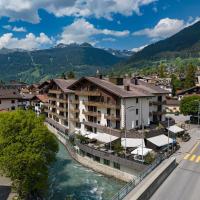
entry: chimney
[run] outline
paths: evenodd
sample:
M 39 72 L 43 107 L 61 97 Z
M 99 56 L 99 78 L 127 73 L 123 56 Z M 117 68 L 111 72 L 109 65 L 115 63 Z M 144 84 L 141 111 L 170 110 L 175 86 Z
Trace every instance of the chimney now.
M 130 91 L 130 85 L 124 85 L 124 89 L 127 91 Z
M 131 81 L 134 85 L 138 85 L 138 80 L 135 76 Z
M 101 75 L 100 73 L 98 69 L 97 69 L 96 73 L 96 77 L 100 79 L 104 78 L 103 77 L 102 73 Z

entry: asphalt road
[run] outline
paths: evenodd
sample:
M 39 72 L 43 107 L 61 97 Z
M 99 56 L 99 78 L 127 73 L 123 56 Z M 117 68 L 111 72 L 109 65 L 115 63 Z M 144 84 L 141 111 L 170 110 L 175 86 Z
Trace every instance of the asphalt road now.
M 183 159 L 178 166 L 172 173 L 158 189 L 151 198 L 150 200 L 200 200 L 200 141 L 197 141 L 197 142 L 189 152 L 190 153 L 186 153 Z

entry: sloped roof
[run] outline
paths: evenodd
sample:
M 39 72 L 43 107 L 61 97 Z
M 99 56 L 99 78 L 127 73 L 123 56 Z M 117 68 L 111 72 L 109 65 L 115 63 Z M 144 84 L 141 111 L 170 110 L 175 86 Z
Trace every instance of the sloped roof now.
M 72 85 L 76 80 L 74 79 L 67 79 L 69 80 L 61 79 L 53 79 L 54 82 L 59 86 L 62 91 L 66 93 L 70 92 L 74 92 L 71 90 L 67 88 Z
M 124 86 L 119 85 L 115 85 L 115 84 L 110 82 L 107 80 L 94 77 L 83 77 L 75 82 L 72 86 L 73 86 L 78 83 L 82 81 L 83 80 L 87 80 L 108 91 L 112 93 L 117 96 L 125 98 L 132 97 L 148 97 L 153 96 L 152 94 L 130 87 L 130 91 L 125 90 L 124 87 Z M 71 86 L 70 87 L 71 89 Z
M 17 89 L 9 88 L 0 87 L 0 99 L 21 99 L 22 97 Z
M 152 84 L 150 84 L 142 80 L 139 80 L 138 78 L 138 85 L 131 84 L 133 88 L 134 87 L 137 88 L 145 92 L 145 91 L 153 94 L 169 94 L 169 91 L 163 89 L 158 86 L 156 86 Z

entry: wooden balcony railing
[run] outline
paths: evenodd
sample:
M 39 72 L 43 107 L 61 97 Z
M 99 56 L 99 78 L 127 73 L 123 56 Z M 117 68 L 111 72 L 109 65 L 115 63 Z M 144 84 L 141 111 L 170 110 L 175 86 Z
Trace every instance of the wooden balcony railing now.
M 50 89 L 48 92 L 48 93 L 53 94 L 61 94 L 63 92 L 60 90 Z
M 68 99 L 57 98 L 53 97 L 49 97 L 50 102 L 51 101 L 54 101 L 62 103 L 68 103 Z
M 94 122 L 82 122 L 83 124 L 89 126 L 94 127 L 103 132 L 106 133 L 110 134 L 117 137 L 121 137 L 121 130 L 117 129 L 110 128 L 105 126 L 103 126 Z
M 110 120 L 117 121 L 115 120 L 120 120 L 122 118 L 119 116 L 117 116 L 113 114 L 111 115 L 105 115 L 105 118 Z
M 162 111 L 153 111 L 152 114 L 155 115 L 162 115 L 166 114 L 166 111 L 164 110 Z
M 101 117 L 101 113 L 93 111 L 87 111 L 83 110 L 83 114 L 84 114 L 88 116 Z
M 79 100 L 77 100 L 73 99 L 75 100 L 70 100 L 70 103 L 73 104 L 79 104 Z
M 69 112 L 70 110 L 70 113 L 79 113 L 80 111 L 81 110 L 77 109 L 70 108 Z
M 53 112 L 47 109 L 47 112 L 50 114 L 55 116 L 60 119 L 66 119 L 68 118 L 55 112 Z
M 70 117 L 70 121 L 75 122 L 80 122 L 79 118 Z
M 81 90 L 83 91 L 75 91 L 75 94 L 81 96 L 99 96 L 102 94 L 98 91 L 87 91 Z
M 166 105 L 166 101 L 154 101 L 150 103 L 153 105 Z
M 120 109 L 120 105 L 113 104 L 102 102 L 88 101 L 83 101 L 84 105 L 87 106 L 96 106 L 100 108 L 107 108 Z

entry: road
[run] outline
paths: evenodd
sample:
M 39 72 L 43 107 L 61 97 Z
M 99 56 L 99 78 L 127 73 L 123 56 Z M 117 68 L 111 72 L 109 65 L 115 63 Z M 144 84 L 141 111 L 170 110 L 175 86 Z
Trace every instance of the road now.
M 183 159 L 177 167 L 153 195 L 150 200 L 200 200 L 200 142 L 198 139 L 196 143 L 193 147 L 189 152 L 184 155 Z

